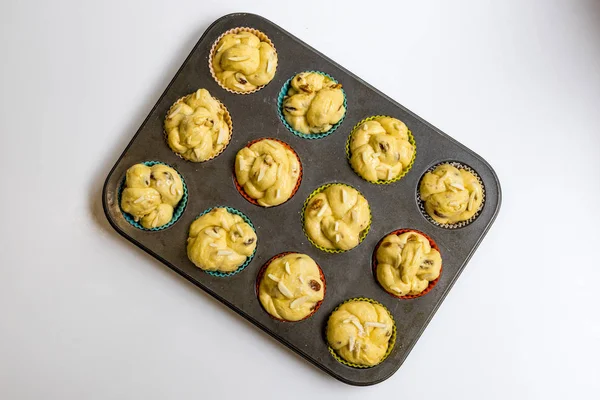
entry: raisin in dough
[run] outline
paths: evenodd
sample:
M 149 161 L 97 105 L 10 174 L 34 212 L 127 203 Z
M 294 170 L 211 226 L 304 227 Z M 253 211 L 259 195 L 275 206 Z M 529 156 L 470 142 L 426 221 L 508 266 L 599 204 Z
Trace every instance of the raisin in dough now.
M 138 220 L 145 229 L 157 228 L 171 221 L 175 208 L 183 196 L 183 183 L 180 176 L 173 168 L 160 164 L 156 164 L 150 167 L 143 164 L 136 164 L 128 169 L 126 173 L 125 186 L 121 196 L 121 209 L 132 216 L 137 223 Z
M 415 147 L 409 142 L 408 129 L 402 121 L 389 117 L 379 117 L 375 119 L 365 122 L 352 133 L 350 144 L 351 157 L 350 161 L 354 169 L 360 176 L 369 181 L 386 180 L 391 180 L 399 176 L 409 165 L 415 153 Z
M 213 56 L 212 65 L 216 76 L 223 86 L 237 92 L 250 92 L 270 82 L 274 77 L 278 61 L 276 52 L 272 45 L 259 39 L 255 34 L 248 32 L 240 32 L 224 35 L 217 44 L 216 51 Z
M 286 120 L 293 129 L 304 134 L 316 134 L 326 132 L 342 119 L 345 113 L 344 100 L 344 95 L 340 84 L 335 82 L 327 76 L 313 72 L 303 72 L 296 75 L 292 80 L 286 97 L 283 102 L 283 114 Z
M 370 221 L 370 210 L 367 200 L 354 188 L 340 184 L 333 184 L 314 196 L 306 207 L 304 214 L 304 223 L 305 231 L 315 244 L 328 249 L 339 250 L 349 250 L 359 245 L 361 232 L 367 227 Z
M 298 321 L 308 316 L 314 309 L 318 303 L 324 299 L 324 283 L 321 278 L 319 267 L 308 255 L 293 253 L 275 259 L 266 267 L 259 286 L 259 299 L 262 305 L 268 313 L 277 318 L 289 321 Z
M 464 169 L 459 169 L 449 164 L 441 164 L 432 171 L 425 174 L 422 179 L 420 186 L 420 197 L 424 202 L 426 212 L 437 222 L 441 224 L 454 224 L 459 222 L 466 221 L 473 217 L 479 210 L 483 201 L 483 189 L 478 179 L 471 173 Z
M 387 292 L 400 296 L 420 294 L 427 288 L 430 282 L 438 278 L 440 274 L 442 263 L 441 255 L 436 249 L 432 248 L 429 241 L 425 236 L 413 231 L 403 233 L 399 235 L 391 234 L 386 236 L 376 252 L 377 266 L 377 279 Z
M 300 166 L 296 154 L 277 141 L 264 139 L 240 150 L 236 157 L 235 167 L 236 179 L 245 192 L 262 206 L 267 207 L 282 204 L 290 198 L 299 178 Z
M 180 99 L 172 106 L 168 113 L 164 125 L 168 144 L 172 150 L 186 160 L 197 162 L 201 162 L 211 159 L 221 152 L 229 143 L 231 136 L 230 128 L 226 119 L 226 111 L 219 101 L 212 97 L 206 89 L 199 90 Z
M 232 272 L 239 268 L 253 253 L 256 247 L 257 238 L 254 229 L 238 215 L 230 213 L 224 208 L 214 208 L 209 212 L 199 217 L 190 226 L 187 248 L 188 258 L 198 267 L 206 271 Z
M 382 361 L 387 351 L 392 333 L 394 323 L 388 312 L 383 306 L 365 301 L 354 300 L 341 305 L 329 318 L 326 333 L 329 346 L 342 358 L 351 363 L 367 366 L 374 366 Z

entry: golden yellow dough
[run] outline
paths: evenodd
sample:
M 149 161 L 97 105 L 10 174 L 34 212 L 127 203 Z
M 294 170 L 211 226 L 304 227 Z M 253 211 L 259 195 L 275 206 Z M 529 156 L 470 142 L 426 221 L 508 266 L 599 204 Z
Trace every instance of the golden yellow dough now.
M 409 142 L 408 129 L 402 121 L 389 117 L 379 117 L 364 123 L 351 134 L 350 148 L 351 156 L 350 162 L 357 173 L 368 181 L 391 180 L 399 176 L 409 165 L 415 153 L 415 147 Z
M 296 75 L 291 81 L 290 87 L 283 103 L 283 114 L 286 120 L 293 129 L 304 134 L 316 134 L 326 132 L 342 119 L 346 110 L 344 106 L 344 95 L 340 84 L 335 82 L 326 76 L 315 72 L 303 72 Z
M 377 266 L 377 279 L 387 292 L 400 296 L 421 294 L 428 286 L 430 281 L 437 279 L 440 274 L 442 263 L 441 255 L 436 249 L 432 248 L 429 241 L 425 236 L 413 231 L 400 234 L 389 234 L 384 239 L 376 252 Z
M 424 202 L 426 212 L 437 222 L 441 224 L 453 224 L 468 220 L 478 212 L 483 202 L 483 189 L 479 181 L 473 174 L 466 170 L 457 168 L 449 164 L 441 164 L 431 172 L 426 173 L 422 179 L 420 186 L 420 196 Z
M 357 246 L 360 241 L 360 234 L 368 225 L 370 221 L 370 211 L 367 200 L 354 188 L 340 184 L 333 184 L 314 196 L 306 207 L 304 214 L 304 223 L 305 231 L 315 244 L 328 249 L 349 250 Z
M 224 208 L 214 208 L 209 212 L 195 220 L 190 227 L 187 248 L 188 257 L 197 267 L 208 271 L 233 272 L 246 262 L 247 258 L 252 255 L 256 247 L 257 237 L 251 226 L 238 215 L 230 213 Z
M 156 164 L 150 167 L 143 164 L 137 164 L 127 169 L 125 185 L 121 198 L 121 210 L 133 216 L 134 220 L 140 222 L 143 227 L 148 229 L 160 227 L 171 221 L 175 208 L 183 196 L 183 183 L 179 175 L 173 168 L 160 164 Z
M 299 178 L 300 170 L 298 159 L 295 153 L 276 141 L 268 139 L 264 139 L 240 150 L 236 156 L 235 167 L 236 179 L 245 192 L 262 206 L 267 207 L 278 205 L 283 203 L 289 199 Z
M 262 305 L 268 313 L 277 318 L 289 321 L 298 321 L 308 316 L 314 309 L 317 303 L 324 299 L 324 283 L 321 278 L 319 267 L 309 256 L 297 253 L 291 253 L 272 261 L 265 270 L 259 286 L 259 298 Z
M 332 313 L 328 320 L 326 333 L 329 346 L 334 349 L 341 358 L 351 363 L 368 366 L 374 366 L 382 361 L 388 349 L 394 323 L 387 310 L 380 305 L 371 303 L 366 301 L 354 300 L 341 305 L 337 310 Z
M 177 101 L 170 109 L 164 124 L 168 143 L 171 149 L 185 159 L 194 162 L 200 162 L 208 160 L 220 153 L 229 143 L 231 135 L 230 129 L 225 117 L 224 107 L 205 89 L 201 89 Z
M 221 38 L 216 47 L 216 51 L 213 56 L 212 65 L 216 76 L 223 86 L 238 92 L 249 92 L 270 82 L 273 78 L 276 70 L 278 59 L 274 48 L 268 42 L 262 42 L 255 34 L 248 32 L 240 32 L 225 35 Z

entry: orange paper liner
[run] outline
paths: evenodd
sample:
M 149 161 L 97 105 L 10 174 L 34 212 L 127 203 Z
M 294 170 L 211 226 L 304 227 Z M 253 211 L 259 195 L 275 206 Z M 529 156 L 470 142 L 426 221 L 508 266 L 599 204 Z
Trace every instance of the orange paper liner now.
M 283 252 L 276 255 L 271 258 L 263 265 L 259 271 L 255 285 L 256 295 L 262 308 L 266 311 L 269 316 L 274 319 L 282 322 L 286 322 L 290 323 L 303 321 L 309 318 L 316 313 L 322 304 L 323 300 L 320 301 L 315 304 L 315 308 L 305 317 L 300 320 L 296 321 L 291 321 L 279 318 L 272 315 L 263 307 L 259 297 L 259 288 L 265 272 L 268 266 L 275 260 L 289 254 L 301 254 L 294 252 Z M 323 298 L 325 297 L 326 291 L 326 281 L 322 269 L 319 264 L 315 263 L 319 270 L 320 277 L 323 283 Z
M 234 94 L 238 94 L 245 95 L 255 93 L 267 85 L 256 86 L 256 89 L 249 91 L 238 91 L 225 87 L 222 83 L 217 77 L 213 67 L 213 58 L 216 51 L 217 45 L 224 36 L 228 34 L 235 34 L 241 32 L 249 32 L 253 34 L 259 38 L 261 42 L 265 42 L 272 46 L 274 50 L 276 56 L 277 56 L 277 52 L 273 42 L 269 39 L 267 35 L 262 32 L 252 28 L 248 27 L 236 27 L 228 30 L 222 34 L 216 39 L 211 48 L 209 54 L 208 60 L 210 73 L 213 78 L 218 84 L 222 88 L 227 91 Z
M 372 257 L 372 266 L 374 277 L 380 286 L 390 295 L 399 299 L 414 299 L 425 295 L 431 291 L 435 286 L 438 282 L 440 278 L 443 271 L 443 264 L 441 267 L 439 276 L 434 280 L 429 282 L 428 287 L 419 294 L 412 295 L 408 295 L 400 296 L 396 294 L 385 289 L 378 280 L 376 275 L 377 265 L 376 253 L 381 244 L 386 237 L 393 234 L 398 235 L 409 232 L 414 232 L 419 234 L 425 237 L 430 243 L 431 247 L 441 253 L 439 248 L 435 242 L 427 235 L 422 232 L 415 229 L 398 229 L 387 234 L 378 242 L 374 250 Z
M 229 128 L 229 136 L 227 142 L 223 148 L 209 159 L 202 161 L 196 161 L 199 162 L 206 162 L 211 160 L 217 157 L 224 152 L 229 145 L 232 137 L 233 127 L 231 116 L 228 110 L 224 104 L 219 100 L 211 94 L 211 97 L 217 101 L 220 105 L 224 113 L 224 119 L 227 124 Z M 168 134 L 164 126 L 164 121 L 163 124 L 163 134 L 169 148 L 180 158 L 186 161 L 191 162 L 196 162 L 185 158 L 179 153 L 172 148 L 170 146 L 168 142 Z M 165 115 L 165 120 L 174 108 L 176 106 L 182 102 L 184 98 L 194 93 L 191 93 L 178 99 L 169 109 L 166 117 Z
M 257 200 L 251 197 L 246 193 L 244 189 L 239 183 L 236 176 L 235 169 L 235 160 L 234 163 L 233 176 L 234 184 L 236 189 L 240 194 L 243 197 L 249 202 L 257 206 L 266 208 L 270 208 L 285 204 L 288 201 L 295 195 L 301 183 L 303 175 L 303 170 L 302 163 L 298 155 L 292 147 L 286 143 L 278 139 L 272 138 L 259 138 L 248 143 L 245 147 L 250 147 L 250 146 L 263 140 L 270 140 L 275 141 L 283 145 L 287 149 L 294 153 L 298 161 L 299 165 L 299 174 L 295 185 L 290 196 L 287 200 L 280 204 L 273 206 L 266 207 L 259 204 Z

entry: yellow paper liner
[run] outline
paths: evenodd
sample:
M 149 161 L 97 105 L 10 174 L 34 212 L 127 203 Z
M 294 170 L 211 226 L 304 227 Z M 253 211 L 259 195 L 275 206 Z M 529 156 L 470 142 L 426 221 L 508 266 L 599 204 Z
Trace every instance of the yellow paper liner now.
M 245 147 L 249 147 L 254 144 L 263 140 L 270 140 L 275 141 L 283 145 L 287 149 L 293 152 L 297 159 L 299 164 L 299 174 L 295 185 L 289 198 L 282 203 L 277 205 L 266 207 L 259 204 L 257 200 L 251 197 L 246 193 L 244 189 L 239 183 L 236 176 L 235 169 L 235 160 L 234 165 L 233 178 L 236 189 L 245 199 L 251 203 L 260 207 L 266 208 L 270 208 L 278 206 L 284 204 L 292 198 L 296 193 L 301 183 L 303 175 L 303 170 L 302 163 L 299 156 L 293 148 L 288 144 L 278 139 L 272 138 L 259 138 L 248 143 Z
M 374 367 L 380 364 L 388 358 L 394 348 L 397 336 L 397 330 L 395 321 L 392 315 L 388 309 L 382 304 L 374 300 L 369 298 L 358 297 L 349 299 L 339 304 L 332 312 L 332 314 L 339 309 L 339 307 L 347 303 L 357 301 L 364 301 L 381 306 L 387 311 L 393 323 L 392 328 L 392 334 L 390 338 L 387 350 L 382 359 L 376 364 L 372 366 L 352 363 L 344 359 L 328 344 L 328 349 L 330 354 L 339 362 L 347 366 L 355 368 L 365 369 Z M 328 328 L 329 318 L 325 328 L 326 333 Z
M 218 84 L 222 88 L 227 91 L 234 94 L 238 94 L 245 95 L 255 93 L 267 85 L 261 85 L 250 91 L 237 91 L 229 88 L 223 85 L 221 81 L 217 77 L 213 65 L 213 58 L 216 51 L 217 45 L 224 36 L 228 34 L 236 34 L 240 32 L 248 32 L 253 34 L 259 38 L 261 42 L 265 42 L 269 44 L 274 50 L 276 56 L 277 56 L 277 52 L 273 42 L 269 39 L 267 35 L 262 32 L 252 28 L 248 27 L 236 27 L 228 30 L 222 34 L 216 39 L 211 48 L 209 54 L 208 60 L 210 73 L 213 78 Z M 275 69 L 275 75 L 277 70 Z
M 348 162 L 355 173 L 367 182 L 375 184 L 388 184 L 393 183 L 398 181 L 406 175 L 412 168 L 416 159 L 417 151 L 416 141 L 409 128 L 408 133 L 408 141 L 412 144 L 414 148 L 414 152 L 411 160 L 407 167 L 402 170 L 400 174 L 396 177 L 389 180 L 380 180 L 374 181 L 368 180 L 361 175 L 354 167 L 351 162 L 351 158 L 352 154 L 351 152 L 350 145 L 351 139 L 355 131 L 361 127 L 364 123 L 378 118 L 384 117 L 395 118 L 390 116 L 384 115 L 376 115 L 364 119 L 357 123 L 353 128 L 346 142 L 345 149 Z
M 349 250 L 333 249 L 326 248 L 315 243 L 306 231 L 305 226 L 305 211 L 310 201 L 313 197 L 327 188 L 333 185 L 342 185 L 350 188 L 357 191 L 358 193 L 366 199 L 362 193 L 355 188 L 347 184 L 336 182 L 323 185 L 314 190 L 308 197 L 305 201 L 302 208 L 301 212 L 301 216 L 302 228 L 305 235 L 308 239 L 311 244 L 320 250 L 326 252 L 333 254 L 341 253 L 352 250 L 360 245 L 363 241 L 367 235 L 370 229 L 372 220 L 372 215 L 369 203 L 367 202 L 369 209 L 369 222 L 367 226 L 361 232 L 359 236 L 359 242 L 357 246 Z
M 291 321 L 276 317 L 271 314 L 263 307 L 259 297 L 259 293 L 260 284 L 263 278 L 265 272 L 268 266 L 275 260 L 284 256 L 291 254 L 300 254 L 302 253 L 290 252 L 283 252 L 276 255 L 271 258 L 263 265 L 259 271 L 255 285 L 256 295 L 258 299 L 261 306 L 270 317 L 276 320 L 283 322 L 298 322 L 303 321 L 309 318 L 316 313 L 322 304 L 323 300 L 319 301 L 315 304 L 315 308 L 305 317 L 297 321 Z M 319 264 L 315 262 L 319 270 L 320 277 L 323 284 L 323 298 L 325 297 L 326 291 L 326 281 L 322 269 Z
M 446 161 L 437 163 L 426 170 L 421 177 L 417 186 L 417 201 L 420 211 L 427 220 L 436 226 L 447 229 L 456 229 L 464 227 L 472 223 L 480 214 L 485 204 L 485 186 L 479 174 L 473 169 L 467 165 L 460 162 L 452 161 Z M 444 164 L 449 164 L 460 170 L 463 169 L 471 173 L 478 181 L 482 189 L 482 201 L 480 206 L 476 213 L 472 217 L 467 220 L 458 222 L 454 224 L 442 224 L 438 222 L 428 214 L 424 207 L 425 203 L 422 199 L 420 193 L 420 188 L 421 182 L 426 173 L 431 172 L 437 167 Z
M 441 266 L 439 276 L 434 280 L 429 282 L 429 285 L 421 293 L 412 295 L 408 295 L 400 296 L 394 293 L 387 290 L 379 281 L 376 274 L 378 261 L 377 261 L 376 254 L 381 244 L 386 237 L 393 234 L 398 235 L 409 232 L 414 232 L 419 234 L 425 237 L 429 242 L 432 248 L 438 251 L 441 256 L 441 251 L 437 245 L 431 237 L 422 232 L 415 229 L 398 229 L 387 234 L 383 236 L 381 240 L 377 244 L 374 250 L 372 257 L 372 266 L 374 277 L 380 286 L 390 295 L 399 299 L 412 299 L 420 297 L 425 295 L 431 291 L 435 286 L 438 282 L 440 278 L 443 271 L 443 265 Z
M 206 162 L 211 160 L 223 153 L 228 146 L 231 141 L 233 129 L 233 126 L 231 116 L 226 106 L 219 100 L 213 96 L 209 93 L 212 98 L 218 102 L 224 112 L 224 116 L 223 117 L 229 128 L 229 136 L 227 141 L 220 151 L 208 159 L 203 161 L 197 161 L 189 160 L 184 157 L 170 146 L 168 140 L 168 134 L 164 126 L 164 121 L 163 124 L 163 135 L 167 144 L 172 151 L 179 157 L 184 160 L 190 162 Z M 172 110 L 182 102 L 184 98 L 196 92 L 194 92 L 189 94 L 178 99 L 169 109 L 165 117 L 165 122 L 168 115 L 170 115 Z M 199 90 L 203 88 L 197 89 Z

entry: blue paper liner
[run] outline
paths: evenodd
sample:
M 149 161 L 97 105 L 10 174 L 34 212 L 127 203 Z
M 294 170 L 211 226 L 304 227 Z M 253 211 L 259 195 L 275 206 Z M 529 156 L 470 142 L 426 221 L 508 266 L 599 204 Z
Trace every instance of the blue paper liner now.
M 277 107 L 278 116 L 286 128 L 295 135 L 305 139 L 321 139 L 333 133 L 343 122 L 347 113 L 347 100 L 345 92 L 342 87 L 341 89 L 343 94 L 344 100 L 343 104 L 346 111 L 342 117 L 331 129 L 326 132 L 318 134 L 304 134 L 293 129 L 286 120 L 282 112 L 283 106 L 283 101 L 290 87 L 291 81 L 298 73 L 296 73 L 285 82 L 278 96 Z M 326 76 L 336 83 L 339 82 L 331 76 L 323 72 L 310 70 L 308 71 L 301 71 L 304 72 L 314 72 Z
M 219 277 L 227 277 L 232 276 L 239 273 L 250 264 L 256 253 L 256 250 L 258 246 L 258 238 L 257 240 L 257 244 L 253 252 L 247 259 L 240 267 L 234 271 L 228 273 L 216 271 L 210 271 L 204 270 L 200 268 L 204 272 L 212 276 Z M 249 218 L 244 214 L 238 210 L 231 207 L 221 205 L 217 205 L 209 208 L 204 211 L 195 218 L 194 221 L 216 208 L 225 208 L 229 213 L 237 215 L 241 217 L 256 233 L 256 229 Z
M 168 228 L 178 221 L 184 211 L 187 204 L 188 196 L 188 190 L 183 176 L 171 165 L 157 161 L 148 161 L 140 163 L 150 167 L 159 164 L 167 166 L 174 169 L 182 180 L 183 192 L 182 198 L 174 209 L 172 219 L 167 224 L 154 228 L 149 229 L 144 227 L 138 222 L 134 220 L 133 216 L 123 211 L 120 207 L 121 203 L 122 193 L 125 187 L 125 183 L 126 177 L 123 178 L 118 189 L 118 202 L 122 215 L 129 224 L 141 230 L 148 231 L 160 231 Z

